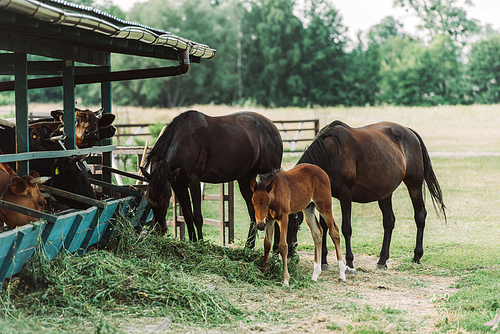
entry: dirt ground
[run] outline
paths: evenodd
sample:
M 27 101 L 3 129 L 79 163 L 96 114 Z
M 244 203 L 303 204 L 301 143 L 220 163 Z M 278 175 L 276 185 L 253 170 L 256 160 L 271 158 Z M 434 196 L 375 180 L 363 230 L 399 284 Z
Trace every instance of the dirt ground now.
M 388 262 L 389 270 L 375 270 L 377 258 L 360 254 L 355 256 L 356 276 L 347 276 L 347 282 L 343 283 L 338 280 L 338 271 L 334 261 L 330 258 L 330 270 L 322 272 L 317 282 L 310 288 L 278 287 L 257 287 L 249 285 L 235 287 L 217 277 L 206 283 L 216 289 L 240 309 L 251 310 L 251 316 L 244 321 L 237 320 L 216 328 L 191 326 L 176 322 L 176 318 L 170 319 L 166 318 L 155 321 L 149 320 L 147 325 L 140 320 L 134 321 L 124 327 L 126 333 L 301 333 L 343 333 L 366 329 L 362 332 L 408 333 L 412 332 L 427 333 L 435 332 L 439 325 L 454 318 L 441 307 L 444 301 L 455 292 L 454 286 L 455 278 L 417 274 L 392 269 L 398 264 L 393 261 Z M 312 271 L 313 261 L 313 252 L 299 251 L 300 260 Z

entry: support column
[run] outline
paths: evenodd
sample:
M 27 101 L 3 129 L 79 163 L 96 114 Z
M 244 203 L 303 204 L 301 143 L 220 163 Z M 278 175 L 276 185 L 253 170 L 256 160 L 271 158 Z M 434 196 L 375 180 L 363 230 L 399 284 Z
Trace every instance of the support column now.
M 101 82 L 101 105 L 103 109 L 106 114 L 112 112 L 112 87 L 111 82 Z M 102 162 L 104 166 L 112 167 L 112 156 L 113 152 L 103 152 L 103 158 Z M 103 171 L 103 181 L 110 183 L 112 183 L 112 173 L 108 171 Z M 102 140 L 102 145 L 112 145 L 112 138 Z M 111 67 L 106 65 L 106 72 L 111 72 Z
M 16 149 L 17 153 L 29 152 L 29 138 L 28 115 L 28 97 L 27 74 L 27 55 L 24 53 L 16 54 L 15 67 L 15 101 L 16 123 L 16 140 L 17 144 Z M 17 175 L 22 176 L 29 174 L 29 161 L 17 161 Z
M 74 62 L 71 60 L 65 60 L 63 67 L 63 105 L 64 113 L 63 117 L 64 127 L 64 131 L 67 136 L 65 141 L 65 145 L 66 149 L 76 149 L 75 138 L 75 92 L 74 69 Z

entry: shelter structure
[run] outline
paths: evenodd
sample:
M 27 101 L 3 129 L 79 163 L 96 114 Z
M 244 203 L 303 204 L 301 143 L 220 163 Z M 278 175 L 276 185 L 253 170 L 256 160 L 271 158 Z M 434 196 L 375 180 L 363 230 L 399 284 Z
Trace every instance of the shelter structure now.
M 125 21 L 93 8 L 58 0 L 0 0 L 0 74 L 13 81 L 0 81 L 0 91 L 15 91 L 15 103 L 17 153 L 1 155 L 0 162 L 17 162 L 17 175 L 26 175 L 29 170 L 29 161 L 33 159 L 62 157 L 94 153 L 102 154 L 102 165 L 111 167 L 111 153 L 115 148 L 111 140 L 106 140 L 98 147 L 79 149 L 75 147 L 75 85 L 101 83 L 101 102 L 104 113 L 112 113 L 111 82 L 116 81 L 182 75 L 187 73 L 191 63 L 215 57 L 216 50 L 207 46 L 167 32 L 137 23 Z M 68 250 L 84 251 L 93 242 L 99 242 L 110 229 L 103 225 L 118 212 L 124 213 L 132 211 L 137 215 L 141 207 L 144 211 L 144 200 L 129 198 L 120 202 L 90 201 L 94 206 L 86 212 L 67 212 L 59 216 L 18 208 L 0 200 L 0 206 L 20 210 L 24 213 L 45 220 L 39 223 L 44 226 L 33 234 L 32 227 L 20 228 L 1 234 L 8 234 L 7 238 L 0 238 L 0 286 L 4 278 L 18 272 L 33 251 L 34 241 L 41 236 L 44 242 L 51 244 L 51 257 L 64 246 Z M 37 152 L 29 152 L 28 103 L 28 89 L 62 86 L 63 95 L 65 146 L 68 150 Z M 170 60 L 179 64 L 167 67 L 120 71 L 111 71 L 111 53 Z M 111 173 L 108 167 L 103 172 L 102 180 L 111 186 Z M 51 59 L 46 61 L 29 61 L 29 55 L 43 56 Z M 54 238 L 59 232 L 68 234 Z M 125 210 L 121 204 L 132 206 Z M 45 76 L 40 78 L 30 78 L 30 76 Z M 131 191 L 131 195 L 139 195 Z M 45 227 L 47 222 L 52 224 Z

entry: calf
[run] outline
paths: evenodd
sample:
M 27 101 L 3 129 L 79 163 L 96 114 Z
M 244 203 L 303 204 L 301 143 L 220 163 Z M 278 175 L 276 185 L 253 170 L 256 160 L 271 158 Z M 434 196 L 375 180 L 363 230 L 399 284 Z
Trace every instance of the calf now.
M 0 163 L 0 199 L 12 203 L 39 211 L 43 211 L 46 201 L 38 188 L 38 184 L 44 181 L 37 172 L 31 171 L 28 176 L 19 177 L 7 163 Z M 8 209 L 0 208 L 0 219 L 6 224 L 9 229 L 13 229 L 19 226 L 22 226 L 38 220 L 38 219 Z
M 102 109 L 96 111 L 92 111 L 88 109 L 83 110 L 76 108 L 75 111 L 75 143 L 78 148 L 88 148 L 93 146 L 100 140 L 114 136 L 116 129 L 112 123 L 115 118 L 115 114 L 103 114 Z M 54 121 L 60 124 L 59 131 L 61 131 L 63 122 L 63 110 L 54 110 L 50 112 Z
M 30 169 L 37 171 L 39 175 L 51 177 L 49 185 L 56 188 L 80 195 L 95 199 L 96 197 L 89 180 L 89 175 L 85 161 L 83 156 L 71 156 L 73 157 L 36 159 L 30 161 Z M 46 126 L 45 122 L 37 123 L 39 126 L 31 128 L 29 140 L 30 151 L 60 150 L 64 147 L 56 141 L 51 140 L 53 134 L 51 126 Z M 14 126 L 4 122 L 0 124 L 0 149 L 6 153 L 15 153 L 15 130 Z M 70 207 L 80 209 L 86 209 L 90 205 L 60 196 L 54 195 L 57 201 Z M 12 163 L 10 167 L 15 168 L 15 163 Z

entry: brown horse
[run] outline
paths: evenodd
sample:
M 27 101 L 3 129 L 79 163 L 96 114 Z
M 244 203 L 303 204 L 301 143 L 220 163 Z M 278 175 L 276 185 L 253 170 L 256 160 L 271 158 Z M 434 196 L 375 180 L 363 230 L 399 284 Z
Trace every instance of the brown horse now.
M 423 236 L 427 212 L 424 205 L 423 188 L 424 180 L 427 185 L 434 204 L 438 204 L 446 220 L 445 208 L 441 190 L 432 166 L 428 152 L 420 136 L 414 131 L 401 125 L 389 122 L 376 123 L 359 128 L 352 128 L 340 121 L 335 121 L 323 128 L 297 163 L 310 163 L 319 166 L 326 171 L 330 179 L 332 196 L 340 200 L 342 215 L 342 231 L 346 244 L 346 256 L 347 272 L 354 273 L 353 261 L 354 257 L 351 248 L 351 210 L 352 202 L 366 203 L 378 201 L 383 216 L 384 238 L 377 267 L 386 268 L 392 233 L 395 226 L 395 218 L 392 207 L 392 194 L 403 181 L 407 187 L 413 205 L 417 234 L 413 262 L 419 263 L 423 253 Z M 322 265 L 326 265 L 326 239 L 323 235 Z M 324 221 L 320 220 L 321 225 L 325 228 Z
M 339 268 L 339 278 L 345 282 L 345 266 L 342 260 L 339 231 L 332 214 L 332 201 L 328 175 L 320 168 L 311 164 L 300 164 L 288 171 L 282 171 L 259 176 L 259 181 L 253 180 L 251 186 L 253 193 L 252 200 L 255 210 L 256 224 L 262 229 L 265 223 L 266 233 L 264 243 L 264 263 L 261 271 L 267 270 L 269 256 L 274 229 L 275 221 L 277 221 L 280 229 L 280 238 L 279 249 L 283 263 L 283 285 L 289 285 L 289 275 L 287 267 L 288 246 L 287 242 L 288 220 L 288 215 L 303 211 L 305 217 L 313 238 L 315 246 L 315 256 L 312 280 L 316 281 L 321 271 L 321 244 L 323 231 L 314 214 L 315 207 L 326 222 L 330 236 L 335 246 Z
M 283 153 L 283 145 L 279 131 L 272 121 L 262 115 L 252 112 L 241 112 L 218 117 L 211 117 L 194 110 L 190 110 L 183 113 L 172 120 L 147 156 L 146 165 L 151 167 L 150 175 L 145 168 L 141 170 L 149 182 L 147 193 L 147 197 L 152 207 L 155 219 L 160 225 L 161 231 L 166 232 L 165 216 L 169 205 L 172 187 L 181 205 L 188 230 L 189 240 L 194 241 L 203 238 L 202 230 L 203 220 L 201 209 L 201 193 L 200 182 L 219 183 L 237 180 L 242 195 L 246 203 L 251 220 L 247 245 L 253 248 L 255 241 L 255 212 L 251 201 L 252 195 L 250 184 L 257 174 L 270 172 L 280 167 Z

